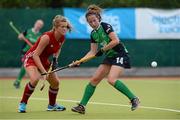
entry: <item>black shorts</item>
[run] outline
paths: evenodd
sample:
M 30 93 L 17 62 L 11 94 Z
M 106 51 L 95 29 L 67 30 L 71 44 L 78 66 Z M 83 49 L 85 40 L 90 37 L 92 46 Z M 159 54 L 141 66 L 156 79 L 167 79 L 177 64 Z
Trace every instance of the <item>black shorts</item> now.
M 129 55 L 127 54 L 123 54 L 125 55 L 117 55 L 114 57 L 107 57 L 104 59 L 102 64 L 115 65 L 120 66 L 124 68 L 131 68 Z

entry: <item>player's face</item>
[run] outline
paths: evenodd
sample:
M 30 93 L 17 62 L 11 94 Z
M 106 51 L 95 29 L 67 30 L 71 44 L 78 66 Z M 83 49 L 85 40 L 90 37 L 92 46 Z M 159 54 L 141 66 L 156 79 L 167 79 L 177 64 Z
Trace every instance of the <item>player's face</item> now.
M 89 15 L 87 18 L 87 20 L 89 24 L 93 29 L 97 29 L 100 23 L 99 20 L 96 15 Z
M 60 35 L 65 35 L 68 29 L 68 23 L 66 22 L 60 22 L 60 23 L 57 27 L 56 29 L 58 33 L 62 34 Z

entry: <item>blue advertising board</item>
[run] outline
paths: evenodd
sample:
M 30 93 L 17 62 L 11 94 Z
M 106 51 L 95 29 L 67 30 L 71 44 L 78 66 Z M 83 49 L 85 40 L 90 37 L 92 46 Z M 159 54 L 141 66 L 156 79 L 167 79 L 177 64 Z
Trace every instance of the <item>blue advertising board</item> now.
M 102 21 L 111 24 L 114 30 L 117 34 L 120 39 L 130 39 L 134 40 L 135 38 L 135 9 L 131 8 L 115 8 L 111 9 L 105 9 L 103 12 L 102 17 Z M 90 34 L 92 30 L 92 29 L 88 24 L 85 17 L 86 9 L 76 8 L 64 8 L 64 16 L 67 17 L 73 26 L 74 29 L 73 30 L 70 34 L 69 32 L 66 37 L 70 39 L 90 39 Z

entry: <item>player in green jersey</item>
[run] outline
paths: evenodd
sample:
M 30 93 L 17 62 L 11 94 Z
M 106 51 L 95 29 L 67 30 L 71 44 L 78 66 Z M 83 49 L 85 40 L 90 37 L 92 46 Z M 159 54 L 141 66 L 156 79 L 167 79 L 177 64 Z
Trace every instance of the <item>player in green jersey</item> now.
M 91 44 L 90 51 L 83 58 L 94 55 L 98 57 L 98 56 L 102 56 L 104 53 L 106 57 L 100 65 L 88 84 L 85 89 L 83 97 L 78 105 L 79 106 L 76 106 L 71 109 L 73 112 L 77 112 L 83 114 L 85 114 L 85 107 L 92 96 L 96 88 L 96 87 L 105 76 L 107 76 L 107 80 L 110 85 L 111 85 L 120 92 L 124 94 L 130 101 L 132 106 L 131 107 L 132 111 L 136 109 L 140 103 L 138 97 L 132 93 L 126 85 L 118 79 L 123 73 L 125 67 L 126 68 L 130 68 L 130 62 L 128 52 L 124 45 L 123 44 L 119 39 L 116 34 L 113 30 L 112 26 L 110 24 L 103 22 L 101 22 L 101 8 L 95 5 L 90 5 L 88 8 L 86 15 L 86 19 L 89 24 L 93 29 L 91 33 Z M 97 49 L 100 44 L 101 48 L 99 50 Z
M 41 34 L 40 31 L 40 29 L 43 27 L 44 23 L 41 19 L 38 19 L 35 23 L 33 27 L 33 28 L 28 29 L 26 30 L 22 33 L 18 35 L 18 37 L 21 41 L 25 36 L 26 40 L 27 38 L 33 45 Z M 16 79 L 13 84 L 15 88 L 19 88 L 20 86 L 21 81 L 24 76 L 26 73 L 24 66 L 22 65 L 19 73 Z M 21 56 L 22 58 L 26 52 L 30 49 L 30 46 L 26 43 L 24 42 L 23 47 L 22 45 Z

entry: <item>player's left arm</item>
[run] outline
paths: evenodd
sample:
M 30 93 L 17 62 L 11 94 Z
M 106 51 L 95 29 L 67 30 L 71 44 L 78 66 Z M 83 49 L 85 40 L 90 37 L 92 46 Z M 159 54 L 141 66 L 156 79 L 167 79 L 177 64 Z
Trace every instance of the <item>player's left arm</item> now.
M 105 24 L 103 28 L 105 29 L 106 35 L 107 33 L 111 41 L 108 43 L 110 44 L 108 44 L 102 48 L 100 48 L 104 51 L 106 51 L 113 48 L 114 47 L 119 44 L 120 41 L 118 37 L 117 36 L 117 35 L 114 31 L 111 25 L 109 24 Z
M 104 52 L 105 51 L 106 51 L 113 48 L 114 47 L 119 44 L 119 39 L 116 34 L 115 32 L 111 32 L 108 36 L 110 37 L 111 41 L 108 43 L 110 44 L 108 44 L 102 48 Z
M 64 40 L 61 44 L 61 46 L 59 50 L 55 53 L 54 52 L 53 57 L 56 57 L 58 59 L 59 56 L 61 52 L 61 49 L 64 43 Z
M 52 70 L 56 69 L 58 66 L 58 58 L 61 52 L 61 49 L 64 43 L 64 41 L 63 41 L 59 50 L 55 53 L 53 55 L 52 68 Z

